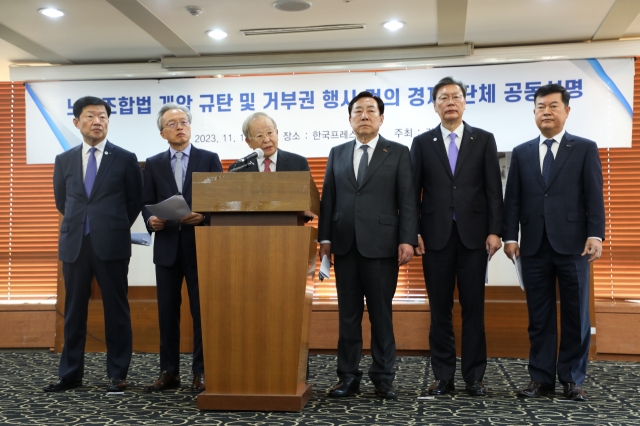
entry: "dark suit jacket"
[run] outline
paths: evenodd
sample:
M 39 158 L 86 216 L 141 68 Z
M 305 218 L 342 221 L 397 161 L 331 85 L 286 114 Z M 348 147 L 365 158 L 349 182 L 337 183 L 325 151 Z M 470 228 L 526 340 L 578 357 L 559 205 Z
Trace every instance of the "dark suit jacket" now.
M 503 211 L 502 186 L 496 143 L 493 134 L 465 123 L 455 173 L 452 174 L 441 131 L 440 125 L 414 138 L 411 149 L 411 158 L 413 169 L 413 180 L 419 204 L 420 215 L 419 230 L 425 244 L 425 248 L 431 250 L 440 250 L 445 247 L 451 233 L 453 211 L 455 210 L 458 233 L 463 244 L 470 249 L 484 248 L 488 234 L 502 235 Z
M 520 253 L 526 256 L 535 254 L 539 248 L 545 227 L 549 242 L 556 252 L 567 255 L 581 255 L 588 237 L 605 238 L 605 225 L 602 170 L 597 146 L 595 142 L 565 132 L 558 149 L 551 173 L 549 185 L 546 189 L 542 178 L 539 154 L 539 137 L 518 146 L 513 150 L 505 195 L 505 228 L 503 241 L 517 241 L 519 224 L 521 228 Z
M 398 255 L 398 245 L 402 243 L 417 245 L 417 214 L 412 181 L 409 152 L 406 146 L 386 140 L 381 135 L 371 158 L 363 184 L 359 189 L 353 167 L 353 155 L 355 140 L 333 147 L 328 158 L 323 188 L 319 221 L 318 241 L 331 240 L 331 252 L 338 255 L 345 255 L 351 247 L 355 236 L 358 250 L 365 257 L 374 258 L 393 257 Z
M 82 144 L 56 156 L 53 176 L 55 201 L 58 211 L 65 216 L 61 225 L 59 241 L 59 259 L 68 263 L 74 262 L 78 257 L 82 242 L 85 217 L 89 215 L 91 231 L 91 241 L 95 254 L 102 260 L 125 259 L 131 257 L 131 245 L 130 228 L 140 212 L 142 195 L 142 174 L 135 155 L 107 141 L 90 197 L 86 197 L 82 167 Z
M 309 166 L 306 158 L 297 154 L 277 149 L 277 156 L 276 171 L 310 171 Z M 257 172 L 259 171 L 257 163 L 254 159 L 253 165 L 237 171 L 240 172 Z M 228 169 L 229 170 L 235 165 L 231 164 Z
M 186 258 L 192 261 L 192 266 L 196 265 L 195 231 L 193 225 L 180 224 L 176 222 L 167 222 L 164 229 L 156 233 L 154 244 L 154 263 L 166 267 L 173 266 L 176 260 L 179 236 L 181 236 L 182 248 Z M 143 205 L 156 204 L 179 193 L 171 167 L 170 149 L 147 159 L 145 164 L 144 175 L 144 190 Z M 188 166 L 184 181 L 182 194 L 190 208 L 192 204 L 192 172 L 223 172 L 218 154 L 202 149 L 198 149 L 192 144 L 191 148 Z M 152 215 L 147 209 L 143 208 L 143 216 L 146 224 Z M 154 230 L 147 225 L 147 229 L 150 233 Z M 203 224 L 207 223 L 209 218 L 205 217 Z

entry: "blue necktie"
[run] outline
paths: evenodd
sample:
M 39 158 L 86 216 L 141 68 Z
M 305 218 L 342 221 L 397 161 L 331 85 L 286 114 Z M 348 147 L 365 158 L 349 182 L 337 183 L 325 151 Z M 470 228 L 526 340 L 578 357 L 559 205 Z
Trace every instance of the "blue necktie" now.
M 89 148 L 89 157 L 86 169 L 84 185 L 87 197 L 90 197 L 93 186 L 94 185 L 97 173 L 97 164 L 95 156 L 96 147 Z M 84 231 L 83 235 L 88 235 L 90 231 L 89 218 L 88 213 L 85 220 Z
M 357 180 L 358 186 L 361 186 L 362 184 L 368 168 L 368 145 L 363 145 L 360 147 L 363 151 L 362 157 L 361 157 L 358 169 Z
M 554 161 L 554 157 L 551 148 L 553 144 L 554 140 L 552 139 L 548 139 L 543 142 L 547 145 L 547 151 L 545 156 L 543 162 L 542 176 L 546 187 L 548 185 Z

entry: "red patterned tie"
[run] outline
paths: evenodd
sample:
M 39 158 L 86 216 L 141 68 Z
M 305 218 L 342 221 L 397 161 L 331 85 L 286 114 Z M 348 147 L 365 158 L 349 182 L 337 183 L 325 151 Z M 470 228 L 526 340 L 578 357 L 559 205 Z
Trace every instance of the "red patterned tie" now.
M 270 166 L 272 162 L 273 161 L 268 158 L 265 158 L 264 163 L 264 172 L 271 172 L 271 170 Z

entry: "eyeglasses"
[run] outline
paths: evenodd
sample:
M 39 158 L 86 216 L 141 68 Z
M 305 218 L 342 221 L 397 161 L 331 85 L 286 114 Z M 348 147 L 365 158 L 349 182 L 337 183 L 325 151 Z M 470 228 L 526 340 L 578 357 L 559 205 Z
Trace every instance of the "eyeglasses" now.
M 461 94 L 456 94 L 452 96 L 450 96 L 442 95 L 436 98 L 439 103 L 450 103 L 448 102 L 452 101 L 455 103 L 461 103 L 464 98 L 465 97 Z
M 164 125 L 165 128 L 171 128 L 171 129 L 175 128 L 179 123 L 181 125 L 179 126 L 185 127 L 190 126 L 190 122 L 186 120 L 181 120 L 179 121 L 173 121 L 169 122 Z
M 275 137 L 276 133 L 275 129 L 270 131 L 266 132 L 266 134 L 258 134 L 255 136 L 250 138 L 259 142 L 260 142 L 264 141 L 266 138 L 270 138 L 268 139 L 271 140 Z

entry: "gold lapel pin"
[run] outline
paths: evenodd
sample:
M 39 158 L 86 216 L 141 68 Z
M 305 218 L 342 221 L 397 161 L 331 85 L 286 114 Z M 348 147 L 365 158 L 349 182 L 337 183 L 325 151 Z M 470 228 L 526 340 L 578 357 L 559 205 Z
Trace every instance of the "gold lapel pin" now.
M 433 141 L 437 141 L 437 138 L 434 138 Z

